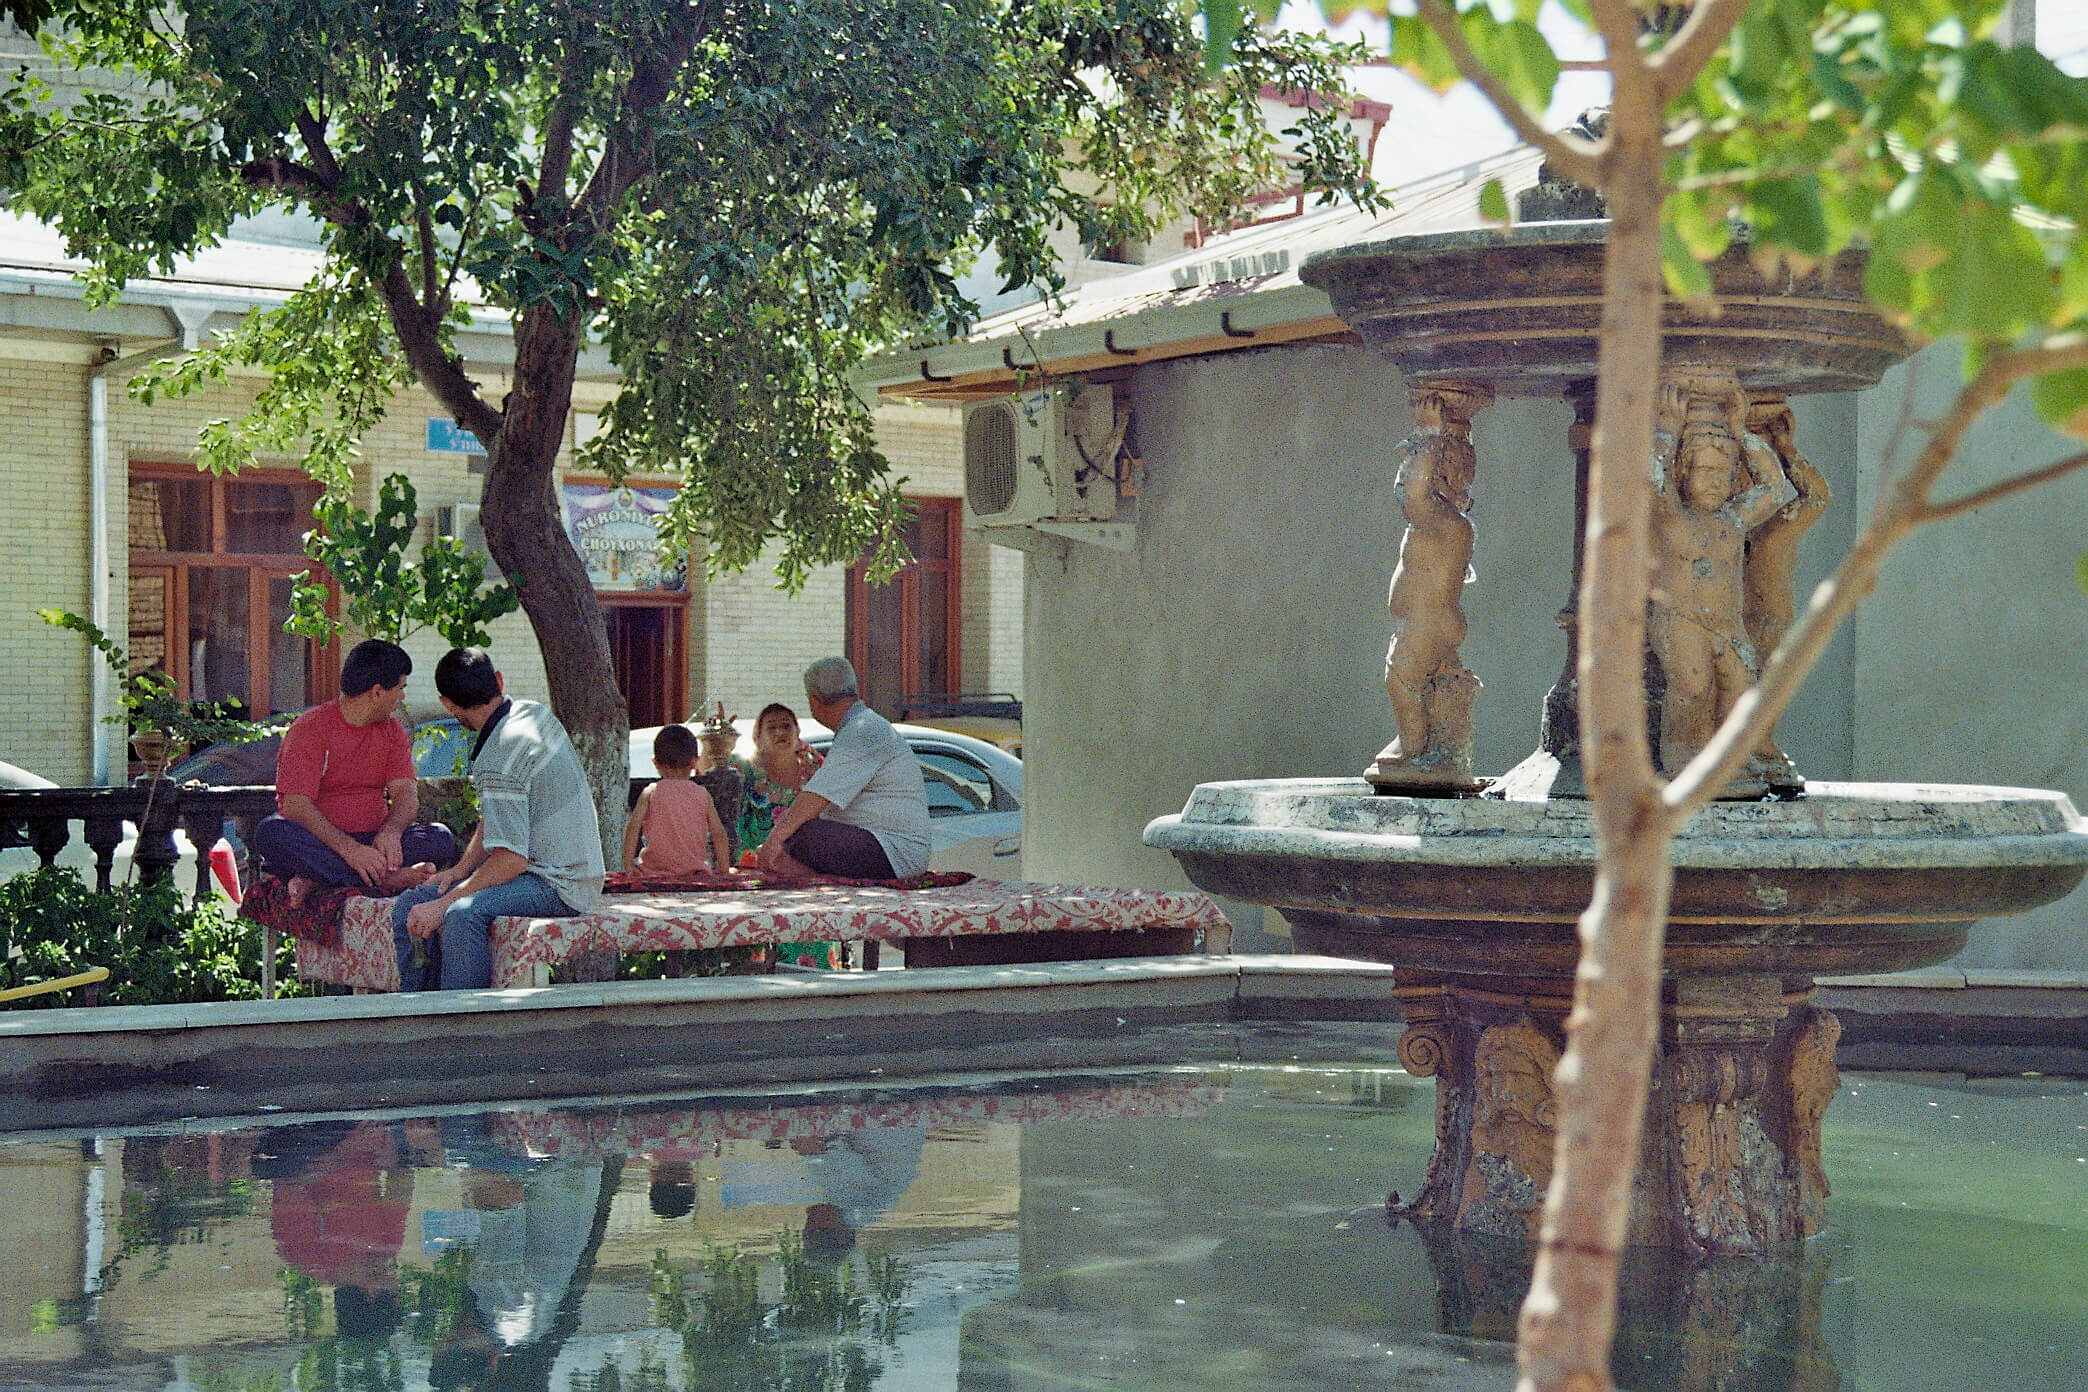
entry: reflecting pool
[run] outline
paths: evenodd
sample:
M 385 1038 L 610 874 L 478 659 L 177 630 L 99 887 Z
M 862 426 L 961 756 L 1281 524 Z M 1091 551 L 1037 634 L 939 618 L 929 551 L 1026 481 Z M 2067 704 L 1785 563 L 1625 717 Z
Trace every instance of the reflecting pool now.
M 147 1132 L 0 1137 L 0 1387 L 218 1389 L 501 1387 L 607 1392 L 611 1389 L 1504 1389 L 1512 1385 L 1512 1323 L 1524 1258 L 1386 1222 L 1387 1190 L 1417 1186 L 1432 1146 L 1433 1083 L 1407 1077 L 1364 1032 L 1292 1030 L 1282 1045 L 1297 1061 L 1050 1076 L 939 1079 L 902 1087 L 528 1106 L 437 1115 L 376 1113 Z M 1974 1082 L 1852 1074 L 1828 1119 L 1832 1229 L 1785 1260 L 1634 1271 L 1616 1366 L 1621 1385 L 1648 1389 L 2074 1392 L 2088 1385 L 2088 1087 L 2073 1079 Z

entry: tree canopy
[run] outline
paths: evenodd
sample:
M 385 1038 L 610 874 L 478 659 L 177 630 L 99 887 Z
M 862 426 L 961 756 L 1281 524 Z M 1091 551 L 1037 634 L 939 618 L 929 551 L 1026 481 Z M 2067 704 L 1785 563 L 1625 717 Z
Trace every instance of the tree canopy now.
M 220 0 L 171 12 L 116 0 L 61 1 L 45 39 L 64 61 L 136 75 L 130 91 L 91 93 L 60 109 L 20 80 L 10 85 L 1 179 L 93 262 L 101 294 L 223 236 L 237 215 L 288 202 L 319 218 L 329 256 L 323 280 L 213 354 L 163 369 L 159 389 L 188 387 L 234 358 L 278 370 L 265 410 L 204 442 L 206 463 L 229 468 L 254 448 L 304 453 L 319 478 L 341 480 L 356 437 L 382 414 L 390 388 L 415 376 L 490 445 L 511 422 L 450 355 L 450 334 L 474 299 L 515 314 L 518 335 L 599 336 L 623 378 L 589 462 L 608 470 L 686 475 L 672 525 L 722 569 L 743 566 L 774 538 L 785 578 L 893 541 L 896 499 L 842 376 L 868 346 L 961 330 L 972 311 L 951 273 L 990 246 L 1008 285 L 1055 283 L 1045 232 L 1064 219 L 1094 245 L 1140 235 L 1180 211 L 1222 221 L 1248 196 L 1288 178 L 1254 101 L 1262 86 L 1330 93 L 1342 89 L 1335 49 L 1297 37 L 1242 31 L 1223 75 L 1208 77 L 1190 12 L 1169 0 L 595 0 L 515 6 L 480 0 Z M 1362 182 L 1338 104 L 1314 103 L 1298 116 L 1305 178 L 1325 188 Z M 1096 177 L 1092 198 L 1067 188 L 1069 164 Z
M 904 506 L 845 375 L 868 347 L 957 333 L 973 311 L 955 277 L 975 256 L 992 255 L 1006 284 L 1057 284 L 1047 235 L 1063 221 L 1093 245 L 1143 235 L 1183 212 L 1225 222 L 1250 194 L 1291 181 L 1373 197 L 1339 99 L 1305 101 L 1289 133 L 1270 132 L 1257 106 L 1263 89 L 1338 98 L 1344 51 L 1319 39 L 1240 30 L 1213 73 L 1193 6 L 1181 0 L 241 0 L 149 7 L 126 0 L 33 0 L 57 59 L 117 77 L 64 102 L 22 74 L 0 96 L 0 184 L 90 261 L 94 296 L 224 237 L 242 214 L 288 205 L 318 220 L 325 266 L 292 301 L 197 354 L 171 358 L 133 385 L 145 397 L 193 390 L 240 362 L 267 367 L 273 380 L 251 413 L 205 431 L 199 462 L 230 470 L 262 451 L 296 457 L 337 491 L 346 489 L 355 447 L 403 382 L 416 379 L 489 449 L 482 519 L 491 555 L 518 589 L 550 671 L 552 700 L 596 773 L 605 808 L 621 814 L 622 709 L 593 591 L 554 514 L 550 485 L 582 345 L 598 342 L 616 364 L 621 387 L 583 461 L 618 477 L 640 471 L 683 480 L 665 531 L 718 569 L 744 567 L 775 542 L 785 584 L 823 563 L 899 560 Z M 455 354 L 454 333 L 476 304 L 510 316 L 516 346 L 511 389 L 496 401 Z

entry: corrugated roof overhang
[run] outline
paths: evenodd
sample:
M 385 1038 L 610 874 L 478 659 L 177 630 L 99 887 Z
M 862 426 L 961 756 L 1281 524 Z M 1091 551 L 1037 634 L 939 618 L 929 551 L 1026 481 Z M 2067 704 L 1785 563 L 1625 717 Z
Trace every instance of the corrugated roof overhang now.
M 1168 360 L 1296 343 L 1359 341 L 1333 311 L 1325 295 L 1288 277 L 1266 276 L 1253 281 L 1230 282 L 1201 297 L 1142 307 L 1102 320 L 1037 329 L 1019 325 L 988 337 L 909 352 L 885 353 L 864 366 L 858 378 L 881 398 L 960 402 L 1007 395 L 1045 378 L 1095 374 Z M 1280 278 L 1288 284 L 1265 286 Z

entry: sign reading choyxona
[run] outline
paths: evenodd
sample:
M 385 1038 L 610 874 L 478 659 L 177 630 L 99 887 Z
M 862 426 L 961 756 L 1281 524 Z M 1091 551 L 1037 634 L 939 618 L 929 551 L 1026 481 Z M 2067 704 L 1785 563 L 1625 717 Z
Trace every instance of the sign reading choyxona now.
M 664 566 L 659 553 L 658 519 L 667 509 L 674 490 L 568 482 L 561 486 L 561 500 L 565 526 L 596 590 L 608 591 L 679 592 L 686 588 L 685 562 Z

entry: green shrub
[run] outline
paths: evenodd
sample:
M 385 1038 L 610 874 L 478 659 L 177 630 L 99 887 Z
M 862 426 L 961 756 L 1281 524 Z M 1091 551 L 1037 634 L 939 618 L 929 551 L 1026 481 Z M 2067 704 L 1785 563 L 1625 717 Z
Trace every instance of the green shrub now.
M 223 901 L 212 896 L 191 904 L 183 900 L 171 878 L 119 886 L 105 894 L 92 890 L 73 869 L 51 867 L 0 880 L 0 988 L 44 982 L 104 965 L 111 976 L 96 989 L 100 1003 L 128 1005 L 258 999 L 264 931 Z M 294 944 L 286 939 L 278 945 L 277 978 L 280 995 L 307 994 L 294 977 Z M 46 1008 L 81 1004 L 80 991 L 35 995 L 13 1003 L 15 1007 Z

